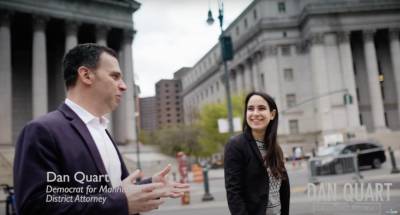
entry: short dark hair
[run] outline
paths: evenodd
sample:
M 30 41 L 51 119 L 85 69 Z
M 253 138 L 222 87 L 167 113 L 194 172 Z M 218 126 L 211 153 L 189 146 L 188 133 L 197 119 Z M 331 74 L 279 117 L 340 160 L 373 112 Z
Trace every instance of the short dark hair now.
M 104 52 L 116 58 L 118 58 L 116 53 L 113 49 L 100 45 L 92 43 L 86 43 L 84 44 L 80 44 L 76 46 L 67 53 L 64 57 L 63 61 L 63 65 L 64 79 L 67 90 L 68 89 L 76 84 L 77 79 L 78 75 L 77 71 L 80 66 L 85 66 L 89 68 L 96 68 L 98 64 L 100 56 Z

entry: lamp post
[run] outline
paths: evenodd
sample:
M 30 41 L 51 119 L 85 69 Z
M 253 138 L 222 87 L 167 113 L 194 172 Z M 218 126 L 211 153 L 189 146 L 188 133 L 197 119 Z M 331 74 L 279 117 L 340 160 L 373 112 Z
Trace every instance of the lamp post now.
M 229 36 L 225 36 L 224 34 L 223 25 L 223 12 L 224 14 L 223 2 L 222 0 L 218 0 L 219 16 L 218 16 L 221 32 L 219 39 L 221 50 L 221 57 L 223 62 L 224 70 L 225 91 L 226 91 L 227 106 L 228 116 L 227 115 L 228 121 L 229 133 L 232 137 L 234 132 L 233 127 L 233 123 L 232 104 L 230 91 L 229 74 L 227 66 L 227 61 L 233 59 L 233 54 L 231 38 Z M 214 18 L 213 20 L 211 9 L 209 9 L 208 13 L 207 24 L 212 25 L 214 22 Z

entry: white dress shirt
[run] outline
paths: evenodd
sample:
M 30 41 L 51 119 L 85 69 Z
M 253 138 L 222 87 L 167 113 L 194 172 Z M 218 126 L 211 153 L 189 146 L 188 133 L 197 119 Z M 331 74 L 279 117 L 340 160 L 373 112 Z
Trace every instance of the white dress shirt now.
M 93 115 L 86 110 L 82 107 L 67 98 L 64 103 L 73 110 L 80 118 L 85 124 L 89 130 L 90 134 L 94 141 L 101 156 L 104 165 L 109 177 L 111 183 L 113 187 L 121 186 L 121 163 L 116 150 L 109 136 L 107 135 L 106 130 L 109 120 L 103 116 L 99 118 Z

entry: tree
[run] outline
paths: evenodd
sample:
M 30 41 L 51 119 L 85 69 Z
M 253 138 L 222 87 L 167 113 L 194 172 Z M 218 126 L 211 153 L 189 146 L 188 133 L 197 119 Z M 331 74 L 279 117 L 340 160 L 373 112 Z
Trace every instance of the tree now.
M 197 155 L 205 157 L 221 151 L 223 147 L 228 140 L 229 136 L 229 133 L 220 134 L 218 130 L 218 119 L 227 117 L 226 101 L 225 103 L 213 103 L 207 104 L 202 107 L 200 111 L 198 123 L 197 123 L 200 130 L 199 138 L 198 141 L 200 146 L 200 150 Z M 233 116 L 236 117 L 240 117 L 243 121 L 244 101 L 244 95 L 232 96 Z
M 211 103 L 203 106 L 198 114 L 196 111 L 198 119 L 190 125 L 185 125 L 181 124 L 171 127 L 162 128 L 152 132 L 141 131 L 139 138 L 145 144 L 149 144 L 158 146 L 161 152 L 173 156 L 178 152 L 182 151 L 191 156 L 202 157 L 208 157 L 218 152 L 221 152 L 229 137 L 228 133 L 221 134 L 218 130 L 218 119 L 227 117 L 226 103 Z M 242 95 L 232 96 L 233 116 L 236 117 L 240 117 L 243 121 L 244 101 L 244 96 Z
M 140 136 L 141 140 L 145 144 L 149 144 L 154 145 L 158 147 L 162 153 L 172 156 L 175 156 L 177 152 L 182 151 L 190 155 L 194 154 L 195 151 L 198 151 L 198 145 L 197 141 L 199 132 L 197 128 L 180 124 L 175 126 L 162 128 L 150 133 L 151 132 L 142 132 Z

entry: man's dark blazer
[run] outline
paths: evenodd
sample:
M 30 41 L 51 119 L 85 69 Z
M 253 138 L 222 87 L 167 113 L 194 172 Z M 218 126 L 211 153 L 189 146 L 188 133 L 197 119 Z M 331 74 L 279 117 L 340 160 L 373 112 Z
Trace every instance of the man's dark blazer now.
M 103 196 L 107 197 L 105 203 L 96 202 L 80 203 L 56 202 L 46 203 L 46 189 L 48 185 L 63 187 L 83 187 L 84 193 L 87 186 L 96 187 L 98 192 L 101 185 L 111 187 L 110 182 L 104 180 L 100 183 L 96 182 L 89 182 L 81 184 L 74 180 L 74 174 L 77 172 L 82 172 L 87 175 L 106 175 L 107 173 L 96 145 L 83 121 L 66 105 L 62 104 L 58 109 L 34 120 L 30 122 L 23 128 L 16 145 L 14 165 L 14 180 L 15 194 L 18 214 L 22 215 L 29 214 L 103 214 L 125 215 L 128 214 L 128 208 L 126 196 L 123 192 L 113 192 L 97 193 L 93 196 Z M 70 182 L 58 183 L 47 183 L 47 172 L 50 171 L 62 175 L 69 175 Z M 128 176 L 128 171 L 116 146 L 121 163 L 121 180 Z
M 232 215 L 265 215 L 269 192 L 269 183 L 266 169 L 263 163 L 263 159 L 255 141 L 251 135 L 244 133 L 231 138 L 225 147 L 224 162 L 225 184 L 227 193 L 227 197 L 229 209 Z M 286 171 L 284 176 L 288 179 L 282 181 L 280 189 L 281 215 L 288 215 L 289 213 L 290 192 L 289 179 Z

